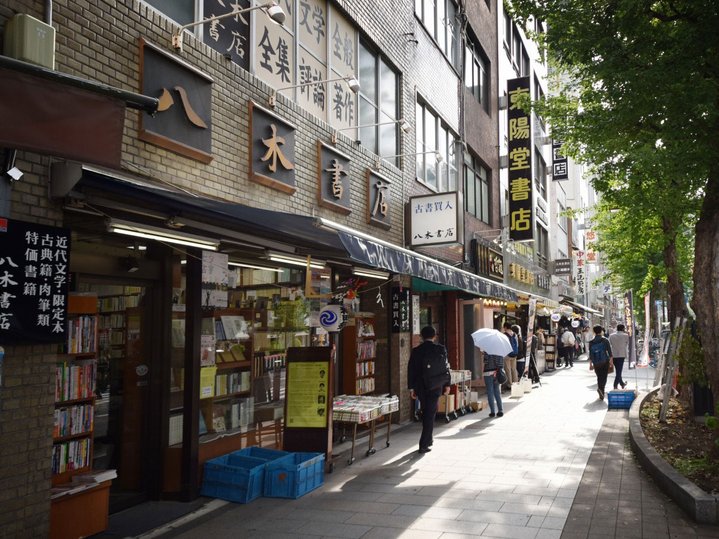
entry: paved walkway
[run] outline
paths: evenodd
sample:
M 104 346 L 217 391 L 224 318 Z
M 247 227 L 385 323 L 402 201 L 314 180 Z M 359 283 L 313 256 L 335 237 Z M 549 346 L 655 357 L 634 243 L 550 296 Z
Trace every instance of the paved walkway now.
M 665 498 L 638 467 L 627 442 L 627 411 L 607 411 L 606 403 L 597 399 L 595 378 L 584 362 L 576 362 L 574 368 L 543 375 L 542 386 L 518 399 L 505 398 L 505 417 L 489 419 L 487 410 L 461 417 L 452 423 L 436 422 L 433 452 L 421 456 L 417 454 L 418 424 L 392 434 L 391 446 L 385 449 L 383 436 L 379 436 L 376 455 L 366 458 L 361 450 L 352 466 L 338 460 L 334 473 L 325 475 L 325 486 L 297 500 L 260 498 L 246 505 L 213 501 L 217 510 L 194 519 L 181 521 L 144 537 L 220 538 L 413 538 L 501 537 L 523 539 L 635 537 L 658 538 L 719 537 L 719 527 L 700 527 L 691 523 L 676 506 Z M 632 371 L 624 378 L 643 390 L 647 384 Z M 640 371 L 642 377 L 653 376 L 652 372 Z

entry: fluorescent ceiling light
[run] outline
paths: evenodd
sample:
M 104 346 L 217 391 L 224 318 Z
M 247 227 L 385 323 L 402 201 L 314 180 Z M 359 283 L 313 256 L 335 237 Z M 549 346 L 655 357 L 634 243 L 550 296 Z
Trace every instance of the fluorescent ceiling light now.
M 270 253 L 268 257 L 270 261 L 298 266 L 307 267 L 307 259 L 286 254 Z M 325 264 L 323 261 L 311 260 L 309 266 L 315 269 L 325 269 Z
M 108 231 L 113 233 L 176 244 L 208 250 L 216 251 L 219 245 L 219 241 L 157 228 L 139 224 L 111 219 L 108 226 Z
M 272 267 L 262 266 L 243 263 L 237 262 L 228 262 L 228 265 L 231 266 L 243 268 L 253 269 L 267 271 L 277 272 L 279 273 L 283 271 L 282 269 Z
M 359 276 L 370 278 L 386 280 L 389 279 L 389 273 L 385 272 L 368 269 L 360 268 L 353 268 L 353 274 Z

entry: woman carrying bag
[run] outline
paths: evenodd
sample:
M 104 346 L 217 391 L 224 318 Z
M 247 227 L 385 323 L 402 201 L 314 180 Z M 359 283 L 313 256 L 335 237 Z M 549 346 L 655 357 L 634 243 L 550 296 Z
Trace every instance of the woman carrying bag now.
M 503 408 L 501 394 L 501 384 L 508 380 L 504 371 L 504 357 L 496 355 L 490 355 L 483 351 L 483 379 L 487 390 L 487 394 L 490 410 L 489 417 L 503 417 Z

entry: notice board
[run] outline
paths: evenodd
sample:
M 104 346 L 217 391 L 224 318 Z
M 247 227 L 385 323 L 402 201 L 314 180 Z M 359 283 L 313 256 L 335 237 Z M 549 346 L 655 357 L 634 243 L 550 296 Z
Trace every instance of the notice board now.
M 332 349 L 328 347 L 292 347 L 287 351 L 283 447 L 285 451 L 316 452 L 325 453 L 327 463 L 331 462 L 332 442 L 332 404 L 333 394 Z

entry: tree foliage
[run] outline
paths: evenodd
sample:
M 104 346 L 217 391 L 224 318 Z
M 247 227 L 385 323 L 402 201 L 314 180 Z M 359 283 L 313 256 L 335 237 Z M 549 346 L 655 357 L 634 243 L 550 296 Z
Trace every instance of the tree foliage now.
M 646 274 L 661 270 L 652 253 L 661 253 L 668 287 L 676 297 L 691 261 L 691 227 L 695 224 L 694 290 L 700 291 L 692 301 L 706 355 L 706 365 L 716 397 L 719 389 L 719 176 L 719 2 L 712 0 L 512 0 L 509 10 L 520 23 L 531 16 L 546 23 L 546 33 L 534 36 L 548 52 L 559 94 L 538 106 L 552 127 L 552 136 L 566 142 L 567 154 L 593 166 L 594 186 L 609 208 L 619 211 L 599 215 L 608 236 L 602 247 L 607 249 L 606 261 L 629 282 L 639 278 L 639 260 L 618 235 L 623 231 L 634 239 L 636 249 L 647 256 Z

